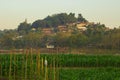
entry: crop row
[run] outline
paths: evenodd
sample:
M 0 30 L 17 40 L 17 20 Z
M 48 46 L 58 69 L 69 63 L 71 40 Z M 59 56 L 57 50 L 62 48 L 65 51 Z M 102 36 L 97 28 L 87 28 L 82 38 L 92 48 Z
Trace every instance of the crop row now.
M 42 79 L 48 80 L 48 78 L 51 80 L 55 80 L 59 78 L 61 80 L 78 80 L 78 76 L 75 79 L 75 76 L 71 76 L 72 74 L 79 75 L 79 79 L 84 80 L 84 79 L 87 80 L 87 79 L 91 80 L 95 80 L 100 77 L 98 77 L 99 73 L 101 76 L 106 75 L 111 71 L 112 73 L 108 75 L 110 76 L 115 75 L 118 73 L 120 73 L 120 69 L 117 69 L 117 67 L 120 67 L 120 56 L 118 55 L 86 55 L 62 54 L 33 54 L 29 53 L 31 54 L 1 54 L 0 57 L 0 79 L 4 77 L 9 77 L 9 79 L 14 80 L 21 80 L 22 78 L 25 80 L 31 80 L 35 79 L 44 80 Z M 114 77 L 120 77 L 120 75 L 116 76 Z M 108 67 L 114 67 L 112 68 L 106 68 Z M 92 70 L 91 68 L 95 68 L 95 71 L 94 69 Z M 83 76 L 87 76 L 86 78 L 84 77 L 83 79 Z M 86 69 L 81 69 L 83 67 Z M 105 80 L 103 79 L 105 78 L 101 79 L 99 80 Z M 46 63 L 45 61 L 47 61 L 47 65 Z M 72 77 L 70 79 L 69 76 Z M 77 70 L 75 69 L 80 68 Z M 92 76 L 91 75 L 89 74 L 93 74 Z M 94 77 L 96 78 L 92 78 L 92 77 Z M 103 69 L 100 68 L 102 67 Z M 70 69 L 68 68 L 72 68 Z M 73 71 L 72 69 L 73 68 Z M 80 72 L 77 72 L 78 71 Z M 96 76 L 93 76 L 94 75 Z
M 72 69 L 64 69 L 60 70 L 60 74 L 59 77 L 60 79 L 58 80 L 120 80 L 120 68 L 112 68 L 108 67 L 110 68 L 106 67 L 108 68 L 86 68 L 74 69 L 70 68 Z
M 44 60 L 45 56 L 48 62 L 48 66 L 53 65 L 51 64 L 55 61 L 56 66 L 67 67 L 120 67 L 120 56 L 118 55 L 80 55 L 74 54 L 76 55 L 72 54 L 40 54 L 42 55 L 37 54 L 28 55 L 22 54 L 16 54 L 16 55 L 14 54 L 11 60 L 12 60 L 12 64 L 15 65 L 19 65 L 20 68 L 22 64 L 23 65 L 26 60 L 28 61 L 28 63 L 32 61 L 34 64 L 38 61 L 37 60 L 38 55 L 40 56 L 39 59 L 42 59 L 43 58 Z M 8 54 L 3 54 L 5 55 L 0 55 L 0 62 L 2 66 L 3 64 L 3 66 L 8 64 L 9 66 L 10 55 Z

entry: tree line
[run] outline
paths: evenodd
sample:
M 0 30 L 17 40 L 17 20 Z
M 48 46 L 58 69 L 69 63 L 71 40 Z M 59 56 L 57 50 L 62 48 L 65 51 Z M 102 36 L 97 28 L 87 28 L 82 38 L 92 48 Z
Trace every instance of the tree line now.
M 31 24 L 26 22 L 26 21 L 22 23 L 19 24 L 17 29 L 13 29 L 0 31 L 0 49 L 15 49 L 32 48 L 45 48 L 47 44 L 48 45 L 53 45 L 56 47 L 62 47 L 79 48 L 83 48 L 81 47 L 88 48 L 93 48 L 110 49 L 120 49 L 120 28 L 108 29 L 107 28 L 104 24 L 97 23 L 91 24 L 86 26 L 87 30 L 83 31 L 83 32 L 75 30 L 72 32 L 55 32 L 55 34 L 47 35 L 46 35 L 39 30 L 39 29 L 47 27 L 51 27 L 55 28 L 60 25 L 63 25 L 76 22 L 82 23 L 83 22 L 88 22 L 80 13 L 77 18 L 76 18 L 74 13 L 66 14 L 68 13 L 60 13 L 62 14 L 57 14 L 50 16 L 48 16 L 42 20 L 37 20 Z M 30 29 L 35 28 L 36 30 L 37 31 L 33 31 Z
M 0 33 L 1 37 L 0 35 L 0 49 L 14 49 L 31 48 L 45 48 L 47 44 L 48 45 L 51 44 L 56 46 L 57 47 L 66 47 L 77 48 L 81 48 L 83 47 L 88 48 L 92 47 L 93 48 L 110 49 L 118 49 L 119 51 L 120 47 L 120 29 L 114 29 L 107 31 L 96 29 L 87 29 L 85 32 L 81 33 L 82 32 L 72 33 L 67 33 L 59 32 L 55 34 L 57 35 L 46 35 L 39 32 L 28 32 L 30 33 L 23 35 L 25 36 L 15 36 L 18 35 L 17 31 L 15 30 L 10 30 L 3 32 Z M 96 28 L 98 28 L 97 26 Z
M 33 28 L 37 29 L 37 30 L 41 28 L 52 28 L 50 27 L 54 28 L 58 27 L 60 25 L 65 25 L 70 23 L 81 22 L 89 22 L 81 15 L 83 14 L 78 14 L 78 17 L 75 17 L 75 13 L 68 13 L 70 14 L 65 13 L 61 13 L 59 14 L 55 14 L 51 16 L 47 16 L 46 18 L 39 20 L 34 21 L 32 24 L 27 23 L 27 21 L 26 21 L 22 23 L 20 23 L 20 25 L 18 27 L 18 31 L 21 33 L 27 33 Z

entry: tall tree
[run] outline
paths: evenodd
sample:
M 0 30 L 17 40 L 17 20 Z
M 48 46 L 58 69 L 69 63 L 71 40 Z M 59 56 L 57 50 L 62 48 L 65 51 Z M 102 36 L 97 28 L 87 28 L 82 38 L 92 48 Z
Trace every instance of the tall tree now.
M 29 32 L 31 28 L 31 24 L 27 23 L 26 19 L 25 22 L 21 23 L 20 24 L 18 27 L 18 31 L 20 34 L 27 33 Z
M 78 14 L 78 22 L 89 22 L 84 18 L 83 18 L 82 14 Z

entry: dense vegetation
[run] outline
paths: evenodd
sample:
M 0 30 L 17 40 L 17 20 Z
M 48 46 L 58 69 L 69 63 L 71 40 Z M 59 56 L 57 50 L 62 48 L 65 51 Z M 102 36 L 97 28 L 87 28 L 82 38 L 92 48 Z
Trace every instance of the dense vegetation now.
M 33 28 L 37 28 L 42 27 L 42 28 L 47 27 L 56 27 L 60 25 L 65 25 L 67 23 L 73 23 L 78 21 L 81 22 L 86 22 L 88 21 L 84 18 L 83 17 L 80 13 L 77 18 L 76 18 L 74 13 L 66 14 L 68 13 L 61 13 L 59 14 L 55 14 L 51 16 L 49 16 L 42 20 L 38 20 L 34 22 L 33 22 L 32 26 Z
M 5 79 L 18 80 L 22 80 L 20 79 L 29 80 L 37 79 L 44 80 L 50 80 L 48 79 L 55 80 L 57 79 L 62 80 L 76 80 L 80 79 L 85 80 L 112 80 L 116 79 L 118 80 L 120 77 L 120 56 L 116 55 L 84 55 L 62 54 L 57 55 L 45 54 L 32 54 L 27 51 L 27 54 L 1 54 L 0 59 L 0 79 L 7 78 Z M 49 61 L 47 67 L 45 67 L 45 60 Z
M 60 80 L 119 80 L 120 78 L 120 68 L 84 68 L 78 69 L 80 68 L 76 69 L 70 68 L 71 69 L 67 68 L 69 69 L 64 69 L 60 70 Z
M 26 21 L 19 24 L 17 29 L 13 29 L 0 31 L 0 80 L 53 80 L 119 80 L 120 78 L 120 55 L 119 57 L 120 49 L 120 28 L 108 29 L 104 24 L 96 23 L 91 23 L 87 20 L 80 14 L 79 13 L 77 18 L 74 13 L 66 14 L 68 13 L 59 13 L 61 14 L 56 14 L 51 16 L 47 16 L 46 18 L 39 20 L 34 21 L 32 24 L 28 23 L 27 24 L 27 19 Z M 45 50 L 46 46 L 48 46 L 49 45 L 53 45 L 56 47 L 53 49 L 48 49 L 48 51 L 52 50 L 56 50 L 57 52 L 52 54 L 51 55 L 52 51 L 46 54 L 40 54 L 41 50 Z M 85 25 L 84 28 L 87 28 L 84 30 L 79 30 L 77 26 L 79 24 Z M 58 52 L 63 49 L 68 49 L 68 51 L 65 55 Z M 23 53 L 21 54 L 14 52 L 15 49 L 23 50 Z M 62 26 L 62 28 L 66 28 L 62 31 L 58 28 Z M 39 50 L 32 52 L 32 50 L 34 50 L 39 49 L 40 47 L 40 51 Z M 3 52 L 8 51 L 8 54 L 4 54 Z M 43 31 L 47 29 L 47 34 Z M 81 53 L 83 55 L 77 54 L 75 53 Z M 75 54 L 68 54 L 70 53 L 74 53 Z
M 117 55 L 78 55 L 76 54 L 75 56 L 74 54 L 67 54 L 65 55 L 65 54 L 59 54 L 59 55 L 54 54 L 54 55 L 50 55 L 50 54 L 42 54 L 42 55 L 40 55 L 40 57 L 45 58 L 46 56 L 47 60 L 48 60 L 48 66 L 50 66 L 50 64 L 55 61 L 58 63 L 59 63 L 58 66 L 62 66 L 62 67 L 120 67 L 120 56 Z M 25 54 L 20 54 L 20 55 L 18 54 L 18 55 L 15 55 L 17 57 L 18 60 L 17 63 L 18 63 L 20 69 L 21 68 L 22 64 L 25 64 L 25 63 L 23 63 L 23 62 L 26 62 L 24 60 L 27 60 L 25 59 L 26 57 L 25 57 L 26 55 Z M 0 59 L 2 60 L 3 63 L 6 63 L 7 62 L 7 64 L 6 65 L 10 63 L 8 61 L 10 61 L 10 55 L 7 54 L 5 55 L 5 54 L 4 55 L 1 55 Z M 32 54 L 32 61 L 36 63 L 36 58 L 38 55 Z M 31 58 L 31 55 L 27 55 L 28 58 Z M 12 61 L 14 65 L 14 59 L 12 59 L 13 61 Z M 5 67 L 5 64 L 4 64 L 4 67 Z M 28 61 L 29 62 L 30 59 Z M 23 62 L 21 62 L 23 60 Z M 13 57 L 13 58 L 15 58 Z M 24 60 L 23 59 L 24 58 Z M 14 55 L 13 55 L 14 56 Z M 4 62 L 5 61 L 5 62 Z
M 55 46 L 56 47 L 61 47 L 78 48 L 91 48 L 110 49 L 108 50 L 114 49 L 119 50 L 120 48 L 120 29 L 118 28 L 111 29 L 107 28 L 104 24 L 97 23 L 88 24 L 89 22 L 80 14 L 76 18 L 74 13 L 66 14 L 68 13 L 59 13 L 61 14 L 56 14 L 45 18 L 40 20 L 37 20 L 31 24 L 26 22 L 28 21 L 27 20 L 24 22 L 19 24 L 18 28 L 13 30 L 6 30 L 0 31 L 0 49 L 15 49 L 32 48 L 45 48 L 47 44 L 51 44 Z M 85 31 L 80 31 L 75 27 L 77 24 L 78 23 L 85 23 L 89 25 L 84 26 L 87 28 Z M 66 32 L 61 32 L 56 28 L 61 25 L 66 26 L 66 28 L 69 30 Z M 42 30 L 45 28 L 51 28 L 53 31 L 53 33 L 48 35 L 48 34 L 46 35 Z M 69 25 L 74 24 L 74 23 L 76 24 L 71 26 Z M 69 32 L 70 31 L 72 32 Z

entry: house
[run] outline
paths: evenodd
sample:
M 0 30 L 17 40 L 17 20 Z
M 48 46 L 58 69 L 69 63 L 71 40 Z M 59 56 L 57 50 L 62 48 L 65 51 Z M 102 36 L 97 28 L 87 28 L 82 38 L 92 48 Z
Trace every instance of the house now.
M 58 26 L 58 30 L 61 32 L 67 32 L 67 30 L 68 30 L 66 26 Z
M 78 30 L 83 31 L 87 30 L 86 26 L 89 24 L 85 23 L 77 23 L 76 26 Z
M 83 31 L 87 30 L 87 28 L 85 27 L 77 27 L 78 30 Z
M 34 28 L 30 29 L 33 31 L 36 31 L 36 29 Z
M 54 45 L 46 45 L 46 48 L 50 48 L 48 49 L 53 48 L 54 48 Z
M 23 38 L 23 36 L 15 36 L 17 37 L 13 37 L 12 40 L 15 40 Z
M 79 27 L 83 27 L 87 26 L 87 23 L 77 23 L 76 26 Z
M 75 26 L 77 24 L 75 23 L 67 23 L 66 25 L 70 27 Z
M 53 29 L 51 28 L 44 28 L 43 27 L 42 32 L 47 35 L 53 34 Z

